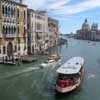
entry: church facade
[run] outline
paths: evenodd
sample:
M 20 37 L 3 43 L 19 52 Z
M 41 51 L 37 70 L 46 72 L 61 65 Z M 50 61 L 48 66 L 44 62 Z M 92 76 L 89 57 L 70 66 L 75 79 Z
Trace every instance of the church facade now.
M 78 34 L 75 36 L 77 39 L 89 40 L 96 41 L 100 41 L 100 30 L 98 28 L 98 23 L 94 23 L 90 26 L 88 23 L 87 19 L 86 18 L 83 24 L 82 23 L 82 27 L 79 31 L 78 29 L 76 33 Z

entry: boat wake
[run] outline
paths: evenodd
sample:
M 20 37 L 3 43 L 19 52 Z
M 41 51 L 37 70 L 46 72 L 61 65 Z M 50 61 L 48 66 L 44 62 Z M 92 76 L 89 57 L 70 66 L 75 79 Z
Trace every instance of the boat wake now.
M 0 79 L 3 79 L 12 77 L 25 73 L 30 72 L 34 70 L 41 69 L 38 67 L 30 67 L 19 71 L 18 69 L 18 71 L 14 71 L 9 73 L 8 72 L 1 75 L 1 73 L 0 76 L 1 76 Z

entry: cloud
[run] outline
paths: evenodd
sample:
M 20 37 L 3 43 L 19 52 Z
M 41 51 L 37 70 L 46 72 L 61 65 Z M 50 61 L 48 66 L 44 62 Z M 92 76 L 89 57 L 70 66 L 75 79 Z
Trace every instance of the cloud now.
M 89 0 L 82 2 L 75 5 L 66 5 L 61 7 L 57 9 L 55 9 L 54 8 L 53 13 L 58 14 L 74 14 L 78 13 L 92 9 L 98 7 L 100 7 L 100 0 Z
M 63 6 L 70 2 L 72 0 L 56 0 L 56 2 L 51 2 L 51 4 L 48 4 L 48 9 L 57 9 L 58 7 L 58 9 Z
M 30 7 L 28 8 L 37 9 L 41 8 L 46 4 L 47 0 L 39 0 L 41 1 L 35 0 L 24 0 L 24 3 Z
M 71 4 L 71 1 L 73 0 L 38 0 L 40 1 L 36 0 L 26 0 L 24 1 L 26 5 L 27 4 L 30 8 L 35 9 L 39 9 L 44 10 L 45 9 L 53 15 L 71 15 L 86 11 L 97 7 L 100 7 L 100 0 L 85 0 L 81 2 L 79 2 L 75 4 Z

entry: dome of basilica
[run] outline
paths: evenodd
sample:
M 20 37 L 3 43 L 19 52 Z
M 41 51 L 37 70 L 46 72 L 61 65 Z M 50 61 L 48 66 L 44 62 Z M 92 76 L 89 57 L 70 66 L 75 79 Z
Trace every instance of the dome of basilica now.
M 90 24 L 89 26 L 88 22 L 86 18 L 85 21 L 82 25 L 82 30 L 85 31 L 90 31 Z

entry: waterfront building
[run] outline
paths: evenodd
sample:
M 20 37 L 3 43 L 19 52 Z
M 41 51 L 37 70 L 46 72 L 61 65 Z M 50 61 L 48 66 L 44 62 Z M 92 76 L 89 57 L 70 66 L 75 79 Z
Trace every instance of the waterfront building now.
M 20 55 L 27 55 L 27 6 L 23 4 L 23 2 L 24 1 L 20 0 L 20 3 L 17 3 L 17 51 L 21 52 L 20 53 Z
M 49 34 L 49 46 L 54 46 L 58 44 L 59 42 L 59 28 L 58 24 L 59 26 L 58 20 L 54 19 L 49 17 L 48 20 Z
M 38 51 L 45 51 L 47 49 L 48 39 L 48 15 L 46 11 L 36 11 L 35 16 L 35 28 L 37 43 L 38 47 Z
M 29 18 L 28 23 L 28 50 L 29 54 L 33 54 L 39 52 L 45 51 L 47 49 L 48 37 L 48 15 L 46 11 L 35 11 L 31 9 L 28 9 L 28 20 Z
M 31 9 L 28 9 L 27 16 L 28 19 L 27 22 L 28 36 L 28 54 L 32 54 L 36 53 L 37 49 L 36 37 L 35 28 L 35 11 Z
M 4 55 L 8 57 L 7 59 L 13 58 L 15 56 L 13 55 L 18 55 L 18 51 L 19 52 L 21 56 L 22 55 L 27 54 L 26 50 L 27 46 L 27 6 L 23 4 L 22 5 L 22 0 L 20 0 L 20 3 L 16 3 L 15 1 L 11 0 L 3 0 L 1 1 L 0 2 L 0 55 L 1 55 L 5 56 Z
M 50 46 L 54 46 L 58 44 L 59 38 L 59 31 L 58 20 L 53 19 L 49 17 L 48 19 L 48 13 L 45 11 L 43 11 L 28 9 L 26 4 L 25 6 L 23 3 L 23 0 L 18 0 L 21 2 L 15 2 L 15 0 L 1 0 L 0 3 L 0 56 L 6 56 L 6 57 L 9 61 L 10 57 L 12 60 L 16 55 L 23 56 L 28 54 L 32 54 L 45 52 L 48 48 Z
M 87 40 L 100 41 L 100 30 L 98 30 L 98 23 L 93 23 L 90 28 L 90 24 L 89 26 L 87 19 L 85 19 L 85 21 L 82 25 L 82 27 L 79 31 L 78 29 L 76 33 L 78 33 L 74 36 L 79 39 Z

